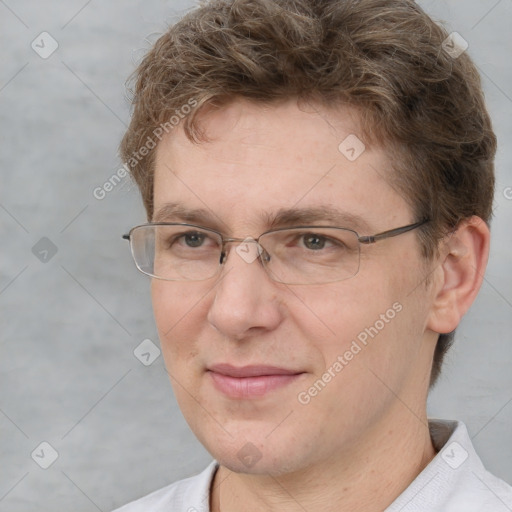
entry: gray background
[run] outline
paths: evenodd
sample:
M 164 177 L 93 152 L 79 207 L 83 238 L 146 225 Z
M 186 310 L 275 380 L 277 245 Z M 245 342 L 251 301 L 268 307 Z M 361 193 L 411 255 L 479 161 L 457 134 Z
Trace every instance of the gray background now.
M 120 168 L 116 149 L 130 115 L 123 82 L 156 36 L 193 4 L 182 1 L 20 1 L 0 1 L 0 62 L 1 170 L 0 203 L 1 264 L 0 283 L 1 345 L 0 429 L 1 435 L 0 511 L 106 511 L 204 468 L 211 458 L 189 431 L 172 394 L 161 356 L 145 367 L 132 351 L 147 337 L 158 344 L 149 297 L 149 281 L 134 269 L 126 243 L 119 236 L 133 225 L 145 221 L 137 191 L 126 178 L 100 201 L 92 193 Z M 482 72 L 487 99 L 500 143 L 497 161 L 498 180 L 491 261 L 480 296 L 458 331 L 457 344 L 446 362 L 444 376 L 429 400 L 430 416 L 463 419 L 486 466 L 501 478 L 512 482 L 512 388 L 511 355 L 512 300 L 511 243 L 512 200 L 506 200 L 505 190 L 512 185 L 512 149 L 508 141 L 512 127 L 512 91 L 511 38 L 512 0 L 432 1 L 420 2 L 437 19 L 444 20 L 469 42 L 469 51 Z M 42 59 L 31 47 L 31 43 L 42 31 L 48 31 L 60 46 L 48 59 Z M 45 440 L 60 454 L 54 464 L 44 471 L 30 455 Z M 48 237 L 58 250 L 41 261 L 31 250 L 42 237 Z M 42 241 L 38 251 L 50 248 Z

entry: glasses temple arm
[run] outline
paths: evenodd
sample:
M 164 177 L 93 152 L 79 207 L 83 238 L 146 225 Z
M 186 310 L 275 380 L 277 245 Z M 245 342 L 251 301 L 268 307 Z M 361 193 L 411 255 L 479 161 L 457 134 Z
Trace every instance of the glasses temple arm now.
M 419 222 L 402 227 L 389 230 L 374 235 L 366 236 L 362 236 L 358 238 L 359 242 L 365 244 L 371 244 L 383 239 L 394 237 L 412 230 L 417 228 L 425 224 L 431 220 L 425 219 Z

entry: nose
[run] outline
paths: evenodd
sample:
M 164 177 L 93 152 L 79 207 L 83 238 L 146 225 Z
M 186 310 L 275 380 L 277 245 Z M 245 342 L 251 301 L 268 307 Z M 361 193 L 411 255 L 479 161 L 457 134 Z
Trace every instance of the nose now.
M 254 240 L 250 241 L 246 239 L 239 244 L 230 246 L 221 257 L 221 262 L 225 262 L 219 280 L 214 289 L 214 298 L 209 309 L 207 318 L 210 324 L 217 330 L 230 339 L 242 340 L 248 337 L 276 329 L 284 318 L 281 304 L 278 296 L 279 290 L 275 283 L 270 279 L 262 265 L 259 258 L 266 258 L 266 253 Z

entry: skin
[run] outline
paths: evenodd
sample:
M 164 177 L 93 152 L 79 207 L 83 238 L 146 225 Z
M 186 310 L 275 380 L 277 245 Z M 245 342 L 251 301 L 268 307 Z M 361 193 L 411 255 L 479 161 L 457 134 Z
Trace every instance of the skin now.
M 489 245 L 489 232 L 485 223 L 476 217 L 463 222 L 456 233 L 442 241 L 438 258 L 428 263 L 422 257 L 414 231 L 362 248 L 359 274 L 345 281 L 313 286 L 285 285 L 271 281 L 258 260 L 248 264 L 235 252 L 233 243 L 221 275 L 202 282 L 170 282 L 152 279 L 152 300 L 164 358 L 178 403 L 193 432 L 221 466 L 215 476 L 210 502 L 211 511 L 234 512 L 244 502 L 244 511 L 381 511 L 394 501 L 435 455 L 427 427 L 426 402 L 432 358 L 438 333 L 453 330 L 474 299 L 482 281 Z M 211 216 L 202 223 L 233 237 L 255 237 L 271 227 L 260 216 L 287 207 L 333 206 L 360 217 L 360 225 L 342 225 L 367 235 L 416 222 L 405 199 L 386 181 L 393 164 L 383 148 L 367 145 L 365 151 L 352 163 L 337 148 L 349 134 L 361 134 L 356 112 L 346 109 L 300 108 L 294 100 L 266 107 L 236 98 L 229 106 L 202 114 L 202 126 L 211 141 L 198 144 L 190 142 L 179 125 L 157 148 L 154 196 L 155 216 L 166 203 L 178 202 L 185 208 L 207 208 Z M 214 387 L 206 368 L 215 363 L 238 365 L 268 364 L 304 372 L 294 382 L 255 400 L 229 399 Z M 306 406 L 298 402 L 297 395 L 307 389 L 351 346 L 352 341 L 398 301 L 403 308 Z M 236 454 L 249 442 L 261 458 L 249 468 Z M 170 216 L 167 221 L 184 221 Z

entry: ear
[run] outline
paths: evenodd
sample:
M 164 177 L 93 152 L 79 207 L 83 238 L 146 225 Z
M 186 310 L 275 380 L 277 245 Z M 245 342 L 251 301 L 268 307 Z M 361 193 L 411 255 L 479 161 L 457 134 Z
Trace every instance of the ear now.
M 437 276 L 434 280 L 432 304 L 427 324 L 428 328 L 437 333 L 449 333 L 455 329 L 475 299 L 482 283 L 488 259 L 490 242 L 490 234 L 488 226 L 481 218 L 474 216 L 461 222 L 454 233 L 441 242 L 440 252 L 441 256 L 437 263 L 438 267 L 436 271 Z

